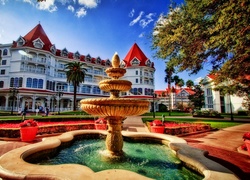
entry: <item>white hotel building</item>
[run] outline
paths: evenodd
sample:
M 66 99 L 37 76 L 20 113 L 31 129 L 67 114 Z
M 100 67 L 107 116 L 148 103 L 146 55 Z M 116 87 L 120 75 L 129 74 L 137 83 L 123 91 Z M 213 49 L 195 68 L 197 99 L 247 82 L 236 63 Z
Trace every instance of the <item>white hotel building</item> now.
M 67 82 L 65 64 L 72 61 L 78 61 L 82 62 L 87 70 L 84 83 L 81 83 L 77 91 L 77 102 L 84 98 L 103 97 L 109 97 L 109 93 L 101 91 L 97 84 L 102 80 L 109 78 L 105 72 L 106 68 L 111 67 L 110 59 L 104 60 L 99 57 L 93 57 L 89 55 L 83 55 L 78 52 L 70 52 L 65 48 L 61 50 L 57 49 L 55 45 L 51 43 L 40 23 L 29 32 L 25 36 L 21 36 L 11 43 L 7 44 L 0 44 L 0 110 L 11 111 L 16 111 L 20 108 L 28 107 L 28 111 L 34 112 L 37 107 L 49 107 L 50 111 L 58 111 L 59 106 L 61 111 L 73 110 L 73 86 Z M 132 82 L 132 89 L 128 92 L 122 94 L 122 96 L 152 100 L 152 95 L 154 92 L 154 71 L 155 73 L 154 63 L 149 60 L 135 42 L 131 48 L 125 58 L 121 60 L 121 65 L 128 71 L 123 78 Z M 64 93 L 59 97 L 59 92 Z

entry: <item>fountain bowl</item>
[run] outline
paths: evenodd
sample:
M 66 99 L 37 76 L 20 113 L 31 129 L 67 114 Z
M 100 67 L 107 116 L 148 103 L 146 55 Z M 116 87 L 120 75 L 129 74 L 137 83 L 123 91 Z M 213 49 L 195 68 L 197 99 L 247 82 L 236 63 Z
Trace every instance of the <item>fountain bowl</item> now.
M 75 179 L 73 180 L 82 179 L 104 179 L 117 180 L 127 178 L 125 179 L 131 180 L 135 179 L 142 180 L 151 179 L 141 175 L 127 170 L 117 169 L 111 169 L 98 172 L 95 172 L 86 166 L 75 164 L 51 165 L 44 165 L 32 164 L 25 161 L 25 159 L 31 156 L 36 157 L 38 154 L 47 156 L 43 153 L 56 152 L 60 146 L 71 142 L 75 137 L 83 135 L 107 135 L 107 131 L 99 130 L 77 130 L 64 133 L 58 136 L 43 138 L 41 142 L 21 147 L 8 152 L 0 157 L 0 162 L 1 166 L 0 171 L 0 177 L 4 179 Z M 135 140 L 146 139 L 158 140 L 157 141 L 167 145 L 171 148 L 174 154 L 187 166 L 204 175 L 206 179 L 228 179 L 233 180 L 238 179 L 230 170 L 206 157 L 207 152 L 188 146 L 185 140 L 181 138 L 169 135 L 154 133 L 143 133 L 122 131 L 122 136 L 132 138 Z
M 124 92 L 125 92 L 131 89 L 132 83 L 130 81 L 124 80 L 115 80 L 107 79 L 109 80 L 104 80 L 99 83 L 99 87 L 104 91 L 109 92 L 113 90 L 118 90 Z
M 146 112 L 148 112 L 149 106 L 149 102 L 144 100 L 139 100 L 127 98 L 94 98 L 90 99 L 85 99 L 80 101 L 81 107 L 82 110 L 90 114 L 98 116 L 113 116 L 124 117 L 136 115 L 140 115 Z

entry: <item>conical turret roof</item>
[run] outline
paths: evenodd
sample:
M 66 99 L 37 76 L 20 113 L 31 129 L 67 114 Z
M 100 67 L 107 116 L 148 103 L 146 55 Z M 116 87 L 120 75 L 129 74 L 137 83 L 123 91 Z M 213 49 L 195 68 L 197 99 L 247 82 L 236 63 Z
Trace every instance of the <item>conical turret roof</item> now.
M 124 59 L 124 61 L 126 65 L 126 67 L 128 67 L 132 66 L 132 62 L 135 58 L 136 59 L 140 61 L 139 66 L 146 66 L 146 63 L 148 59 L 140 48 L 135 42 Z

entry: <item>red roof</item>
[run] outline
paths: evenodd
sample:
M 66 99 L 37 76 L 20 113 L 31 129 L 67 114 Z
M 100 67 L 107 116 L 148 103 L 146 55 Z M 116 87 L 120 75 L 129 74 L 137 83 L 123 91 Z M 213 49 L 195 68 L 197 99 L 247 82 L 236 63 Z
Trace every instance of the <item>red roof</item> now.
M 133 44 L 135 45 L 133 45 L 124 59 L 125 64 L 126 62 L 126 67 L 128 67 L 132 66 L 132 65 L 131 61 L 135 59 L 135 58 L 139 60 L 140 62 L 139 66 L 146 66 L 146 62 L 148 59 L 136 43 Z
M 45 50 L 50 51 L 50 49 L 52 45 L 52 44 L 47 36 L 45 32 L 40 24 L 39 24 L 35 27 L 28 33 L 22 38 L 24 38 L 26 42 L 25 42 L 24 46 L 34 47 L 33 45 L 33 41 L 39 38 L 43 41 L 44 45 L 42 49 Z

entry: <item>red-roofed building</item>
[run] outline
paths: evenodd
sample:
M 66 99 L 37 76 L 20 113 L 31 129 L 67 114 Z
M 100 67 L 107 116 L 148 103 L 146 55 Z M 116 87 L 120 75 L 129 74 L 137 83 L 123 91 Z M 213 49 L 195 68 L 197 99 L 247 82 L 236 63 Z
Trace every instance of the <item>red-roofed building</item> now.
M 17 111 L 21 106 L 22 110 L 26 105 L 29 111 L 34 111 L 38 107 L 49 107 L 51 111 L 58 111 L 58 108 L 61 107 L 60 111 L 72 109 L 73 95 L 73 86 L 67 82 L 66 76 L 65 65 L 69 62 L 79 61 L 84 63 L 86 71 L 85 79 L 84 83 L 81 83 L 77 91 L 77 102 L 84 98 L 95 97 L 108 97 L 110 94 L 99 89 L 98 83 L 102 80 L 109 78 L 104 71 L 112 65 L 109 59 L 104 60 L 99 57 L 91 57 L 89 54 L 83 55 L 78 52 L 71 52 L 66 48 L 58 49 L 51 42 L 40 23 L 24 36 L 20 36 L 13 43 L 5 44 L 0 44 L 0 50 L 2 59 L 0 69 L 0 110 L 8 110 L 12 109 L 11 104 L 13 104 L 13 110 Z M 126 68 L 127 72 L 123 78 L 132 82 L 132 89 L 128 92 L 122 94 L 123 97 L 129 97 L 152 100 L 154 92 L 154 71 L 155 73 L 154 63 L 150 61 L 136 43 L 134 43 L 126 56 L 121 62 L 120 66 Z M 18 89 L 18 93 L 10 95 L 9 92 L 13 88 Z M 59 97 L 57 92 L 63 92 L 63 95 Z
M 174 110 L 176 109 L 180 110 L 184 110 L 188 108 L 189 106 L 189 101 L 188 97 L 189 95 L 193 95 L 195 92 L 190 88 L 181 88 L 177 86 L 174 88 L 173 86 L 171 89 L 167 88 L 164 90 L 155 90 L 155 92 L 158 102 L 158 104 L 163 104 L 167 106 L 169 110 L 170 109 Z

